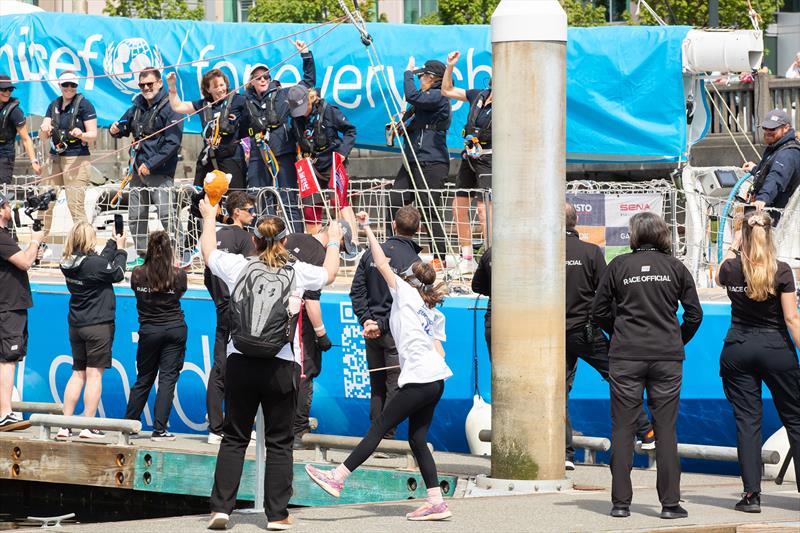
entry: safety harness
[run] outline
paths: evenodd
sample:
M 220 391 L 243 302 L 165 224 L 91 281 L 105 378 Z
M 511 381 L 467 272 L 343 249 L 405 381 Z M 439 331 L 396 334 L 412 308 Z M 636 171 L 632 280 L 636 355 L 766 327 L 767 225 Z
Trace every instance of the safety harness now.
M 489 122 L 488 126 L 481 128 L 477 126 L 477 120 L 480 113 L 484 108 L 486 102 L 491 92 L 489 89 L 481 92 L 478 98 L 470 108 L 468 116 L 467 122 L 462 132 L 462 137 L 475 136 L 483 146 L 490 146 L 492 138 L 491 130 L 491 116 L 489 116 Z
M 267 91 L 266 99 L 260 103 L 254 96 L 246 97 L 246 105 L 249 113 L 250 121 L 250 128 L 249 132 L 251 136 L 259 133 L 265 134 L 272 130 L 279 128 L 283 124 L 276 109 L 275 101 L 280 85 L 277 85 Z
M 754 199 L 763 187 L 773 165 L 777 154 L 784 150 L 791 149 L 800 151 L 800 142 L 796 138 L 788 141 L 782 145 L 768 156 L 768 157 L 754 172 L 755 177 L 750 192 L 751 199 Z M 800 172 L 797 172 L 793 180 L 789 185 L 790 189 L 799 185 L 800 179 Z
M 156 104 L 147 108 L 136 106 L 132 120 L 133 124 L 132 131 L 134 139 L 138 141 L 143 138 L 151 135 L 157 131 L 155 124 L 157 118 L 160 114 L 161 110 L 169 103 L 168 95 L 164 95 L 162 99 Z
M 299 150 L 304 157 L 308 157 L 313 156 L 325 151 L 329 146 L 329 138 L 323 130 L 323 123 L 327 104 L 324 99 L 320 99 L 313 105 L 316 112 L 316 119 L 312 119 L 313 114 L 308 117 L 306 124 L 306 128 L 302 131 L 298 120 L 293 120 L 292 124 L 295 136 L 298 141 Z
M 6 144 L 12 142 L 16 139 L 16 125 L 10 123 L 10 115 L 12 114 L 13 110 L 17 108 L 19 104 L 19 100 L 15 98 L 11 98 L 6 104 L 0 112 L 0 144 Z
M 83 94 L 77 94 L 73 99 L 69 107 L 69 112 L 70 116 L 67 128 L 61 128 L 61 117 L 64 112 L 62 109 L 63 101 L 63 97 L 58 97 L 54 105 L 52 114 L 53 132 L 52 141 L 54 150 L 59 154 L 64 152 L 72 145 L 78 144 L 82 142 L 80 139 L 73 137 L 70 133 L 75 127 L 83 98 Z

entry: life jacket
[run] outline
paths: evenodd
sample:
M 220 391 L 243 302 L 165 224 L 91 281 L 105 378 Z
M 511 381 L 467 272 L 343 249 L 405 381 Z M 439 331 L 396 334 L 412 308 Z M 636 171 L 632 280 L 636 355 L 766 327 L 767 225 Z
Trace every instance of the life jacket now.
M 132 120 L 132 131 L 134 139 L 138 140 L 151 135 L 156 131 L 155 122 L 161 111 L 169 102 L 169 98 L 165 95 L 158 103 L 145 109 L 140 106 L 136 106 Z
M 65 144 L 70 145 L 81 143 L 81 140 L 73 137 L 69 134 L 75 127 L 80 106 L 84 97 L 79 93 L 72 100 L 70 111 L 70 119 L 67 128 L 61 128 L 61 116 L 64 111 L 62 109 L 63 101 L 63 97 L 58 97 L 53 108 L 52 116 L 53 132 L 53 141 L 56 146 Z
M 292 120 L 293 129 L 302 154 L 315 155 L 325 151 L 329 145 L 329 138 L 323 130 L 323 125 L 327 104 L 324 99 L 320 99 L 313 105 L 317 112 L 317 118 L 312 125 L 307 124 L 312 115 L 309 116 L 306 122 L 306 128 L 302 131 L 298 120 Z
M 275 106 L 275 101 L 280 85 L 267 91 L 266 101 L 260 102 L 253 97 L 246 97 L 246 104 L 250 118 L 250 134 L 263 133 L 279 128 L 282 124 L 282 122 Z
M 15 98 L 11 98 L 6 104 L 0 112 L 0 144 L 5 144 L 14 142 L 17 134 L 16 125 L 10 122 L 10 116 L 15 108 L 16 109 L 19 105 L 19 100 Z
M 750 194 L 754 199 L 763 187 L 773 165 L 777 154 L 786 149 L 792 149 L 800 151 L 800 141 L 796 138 L 788 141 L 783 144 L 774 151 L 755 169 L 754 179 Z M 789 185 L 789 190 L 800 185 L 800 169 L 798 169 L 792 181 Z
M 489 116 L 489 122 L 488 126 L 481 128 L 477 127 L 477 120 L 480 113 L 483 108 L 488 97 L 491 92 L 489 89 L 481 92 L 478 98 L 470 108 L 468 116 L 467 122 L 462 133 L 462 137 L 473 136 L 477 137 L 480 143 L 485 146 L 490 145 L 492 140 L 491 127 L 491 116 Z
M 214 116 L 218 111 L 219 115 L 219 132 L 221 136 L 230 136 L 237 132 L 237 126 L 231 121 L 229 111 L 232 101 L 236 94 L 235 92 L 231 92 L 223 102 L 223 105 L 216 111 L 209 105 L 204 106 L 201 114 L 203 124 L 207 125 L 215 120 Z

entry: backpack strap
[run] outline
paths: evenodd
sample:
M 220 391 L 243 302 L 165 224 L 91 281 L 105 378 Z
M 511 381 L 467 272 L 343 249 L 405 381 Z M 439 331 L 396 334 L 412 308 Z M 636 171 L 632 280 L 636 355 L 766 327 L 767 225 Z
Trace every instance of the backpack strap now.
M 0 143 L 7 143 L 16 138 L 16 127 L 12 128 L 9 128 L 8 120 L 11 114 L 19 105 L 19 100 L 15 98 L 11 98 L 0 113 Z

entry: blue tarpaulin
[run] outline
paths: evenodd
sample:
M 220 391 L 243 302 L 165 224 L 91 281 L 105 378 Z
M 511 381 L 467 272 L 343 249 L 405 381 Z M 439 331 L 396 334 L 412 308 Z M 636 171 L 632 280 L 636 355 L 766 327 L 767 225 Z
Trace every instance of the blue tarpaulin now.
M 52 13 L 0 16 L 0 72 L 31 83 L 19 83 L 15 94 L 28 114 L 43 115 L 49 102 L 60 94 L 52 79 L 67 69 L 90 78 L 81 82 L 81 92 L 97 107 L 99 126 L 108 126 L 123 113 L 138 90 L 136 77 L 129 72 L 151 64 L 167 66 L 197 60 L 203 61 L 178 68 L 182 99 L 199 99 L 199 81 L 204 71 L 215 66 L 227 73 L 234 85 L 243 85 L 254 63 L 277 64 L 296 51 L 288 39 L 244 52 L 212 59 L 248 47 L 269 42 L 311 27 L 299 24 L 262 24 L 161 21 Z M 685 159 L 686 130 L 680 46 L 690 27 L 612 27 L 569 29 L 567 52 L 567 149 L 570 162 L 628 161 L 633 162 L 676 161 Z M 378 87 L 384 73 L 372 67 L 355 28 L 344 23 L 324 35 L 333 25 L 318 27 L 295 37 L 308 42 L 322 36 L 311 48 L 317 61 L 317 84 L 324 99 L 340 107 L 357 128 L 360 147 L 385 148 L 384 125 L 389 119 Z M 402 101 L 402 76 L 410 54 L 420 66 L 428 57 L 443 60 L 451 50 L 461 50 L 462 57 L 455 73 L 455 85 L 465 88 L 486 88 L 491 71 L 491 42 L 489 26 L 432 26 L 368 24 L 380 61 L 392 83 L 386 96 Z M 456 101 L 448 143 L 454 153 L 463 146 L 460 133 L 467 114 L 465 105 Z M 300 58 L 296 55 L 274 69 L 274 77 L 285 83 L 294 83 L 300 78 Z M 196 117 L 187 124 L 188 132 L 199 132 L 199 122 Z M 535 60 L 519 68 L 536 68 Z

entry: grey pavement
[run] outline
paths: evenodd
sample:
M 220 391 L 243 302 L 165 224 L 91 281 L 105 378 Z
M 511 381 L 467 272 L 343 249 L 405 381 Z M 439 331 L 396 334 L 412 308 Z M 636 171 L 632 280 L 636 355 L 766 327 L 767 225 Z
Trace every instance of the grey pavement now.
M 519 532 L 649 531 L 664 528 L 696 531 L 735 532 L 738 524 L 769 524 L 780 527 L 779 531 L 800 531 L 800 497 L 794 485 L 776 486 L 772 481 L 763 481 L 762 514 L 747 514 L 734 511 L 733 507 L 740 497 L 741 483 L 738 477 L 695 474 L 684 474 L 682 481 L 683 504 L 689 512 L 689 518 L 669 521 L 659 519 L 660 506 L 655 489 L 655 471 L 633 470 L 634 494 L 631 518 L 615 519 L 610 517 L 610 472 L 606 466 L 578 466 L 576 471 L 569 473 L 575 484 L 575 490 L 559 493 L 499 497 L 455 498 L 447 500 L 454 515 L 450 520 L 423 525 L 405 520 L 404 515 L 415 508 L 420 502 L 404 501 L 378 504 L 301 508 L 290 510 L 297 522 L 292 531 L 337 533 L 394 532 L 416 531 L 441 532 L 493 531 L 510 533 Z M 174 533 L 204 530 L 208 516 L 190 516 L 174 518 L 69 526 L 63 531 L 131 532 L 163 532 Z M 228 529 L 238 533 L 265 531 L 266 525 L 264 514 L 234 514 Z

